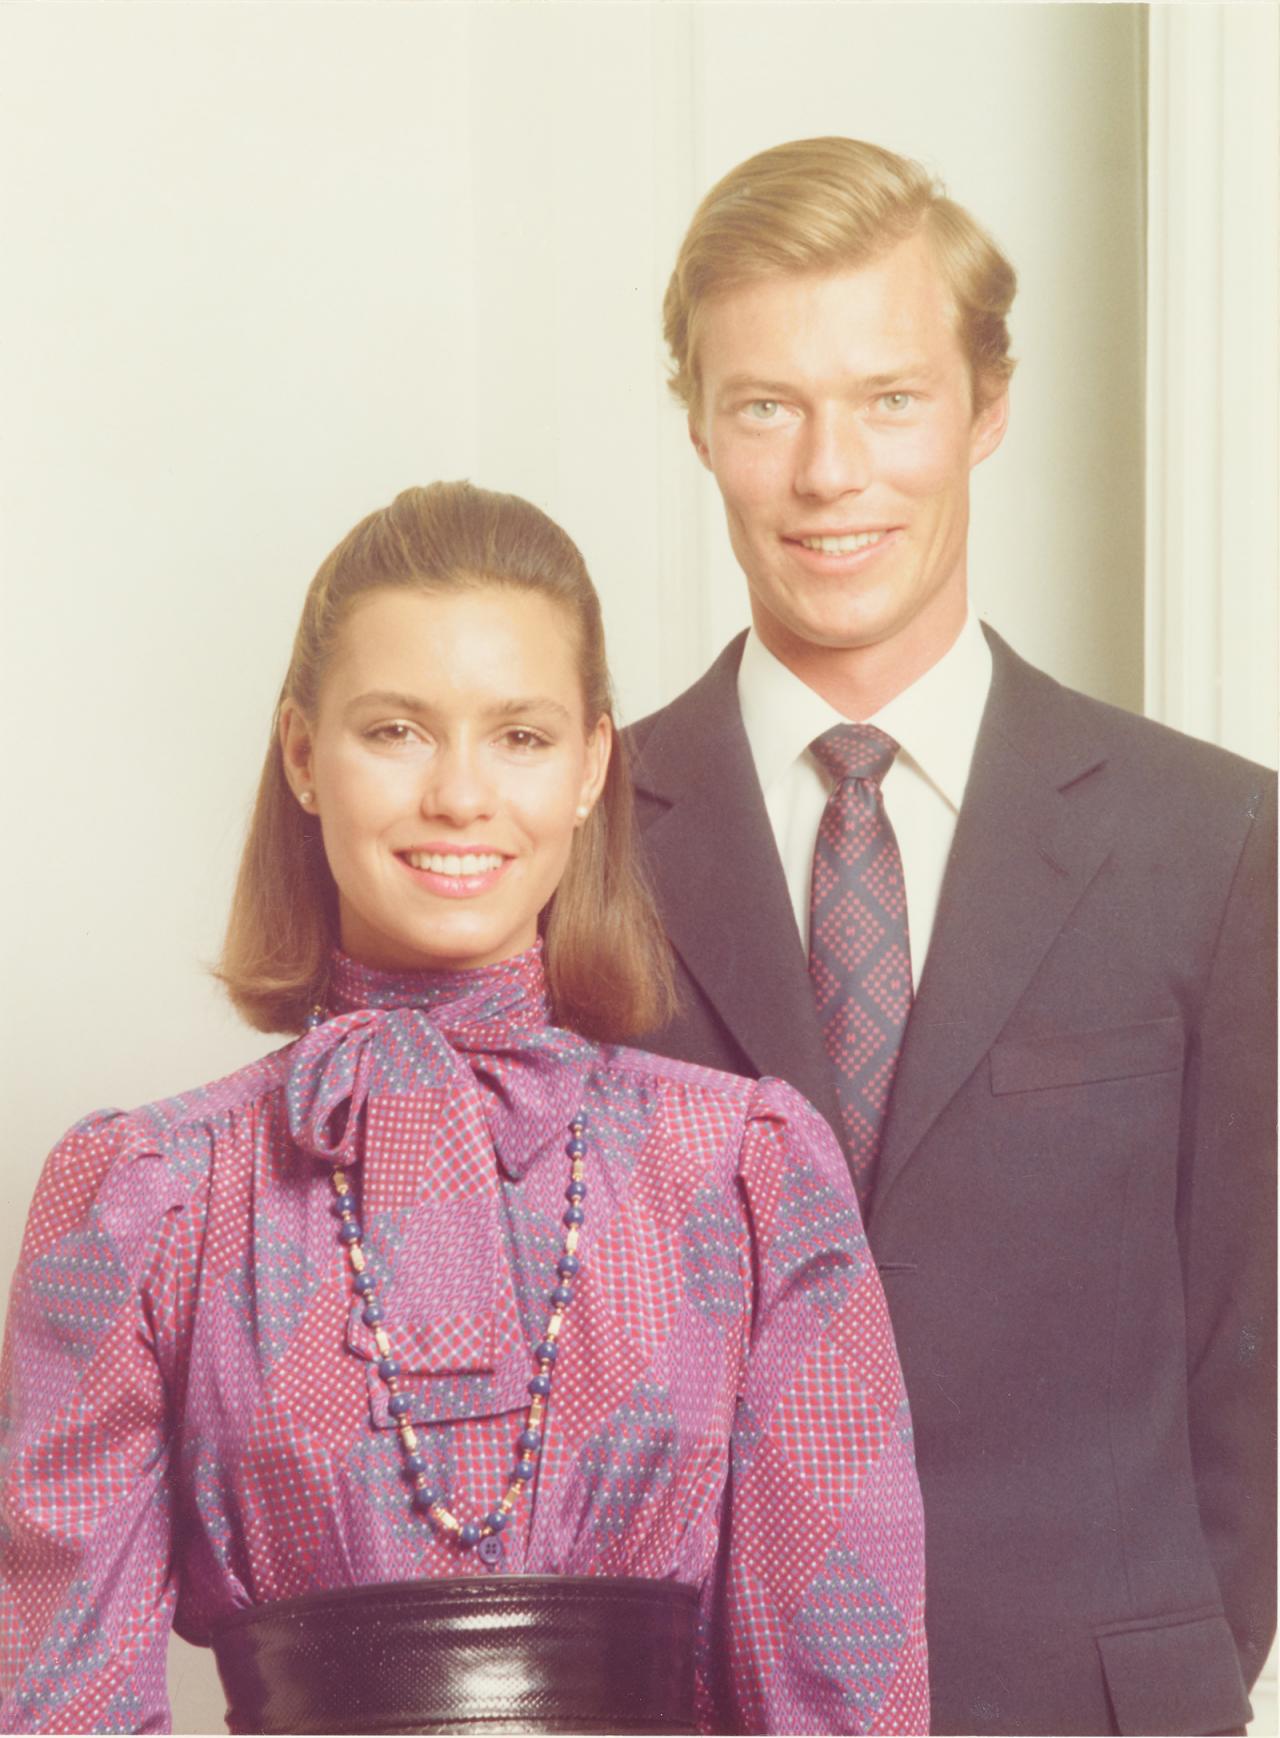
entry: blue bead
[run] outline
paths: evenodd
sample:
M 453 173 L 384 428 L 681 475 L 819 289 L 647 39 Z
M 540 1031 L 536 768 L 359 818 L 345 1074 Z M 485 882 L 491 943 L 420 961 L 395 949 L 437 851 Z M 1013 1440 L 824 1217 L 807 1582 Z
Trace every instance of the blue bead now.
M 573 1116 L 571 1126 L 575 1126 L 584 1132 L 589 1126 L 589 1117 L 585 1110 L 580 1110 Z
M 486 1516 L 486 1523 L 494 1533 L 500 1532 L 506 1527 L 510 1518 L 508 1513 L 500 1509 L 496 1509 Z
M 411 1403 L 411 1396 L 402 1392 L 392 1393 L 388 1400 L 388 1411 L 392 1417 L 399 1419 L 409 1410 Z
M 541 1432 L 533 1428 L 526 1428 L 517 1439 L 518 1448 L 529 1453 L 536 1453 L 541 1445 Z
M 558 1355 L 558 1346 L 556 1342 L 549 1340 L 544 1340 L 535 1347 L 535 1355 L 538 1360 L 553 1363 Z
M 373 1326 L 383 1321 L 383 1309 L 375 1300 L 367 1303 L 361 1313 L 364 1321 L 367 1325 Z
M 529 1459 L 521 1459 L 514 1467 L 512 1476 L 515 1481 L 528 1482 L 534 1477 L 535 1469 L 535 1463 Z
M 546 1375 L 539 1374 L 528 1383 L 528 1392 L 535 1397 L 548 1397 L 551 1391 L 551 1378 Z
M 583 1180 L 575 1179 L 570 1182 L 566 1190 L 566 1197 L 570 1202 L 577 1203 L 585 1199 L 587 1192 L 587 1185 Z
M 586 1142 L 579 1137 L 575 1136 L 566 1145 L 566 1154 L 572 1158 L 580 1158 L 585 1156 L 587 1152 Z
M 557 1264 L 557 1272 L 566 1277 L 570 1277 L 578 1273 L 581 1263 L 577 1257 L 566 1253 L 559 1260 Z
M 347 1244 L 352 1244 L 359 1241 L 362 1235 L 361 1227 L 355 1219 L 345 1219 L 339 1224 L 338 1235 L 340 1241 Z
M 425 1473 L 427 1469 L 425 1457 L 416 1451 L 411 1451 L 405 1455 L 404 1463 L 407 1472 L 414 1477 Z
M 385 1381 L 397 1377 L 400 1373 L 400 1365 L 394 1358 L 384 1357 L 377 1361 L 376 1366 L 378 1373 Z
M 568 1208 L 563 1217 L 563 1223 L 567 1226 L 581 1226 L 585 1220 L 585 1214 L 581 1207 L 575 1205 Z
M 469 1548 L 475 1546 L 481 1539 L 481 1529 L 478 1523 L 468 1522 L 462 1526 L 459 1537 L 462 1545 Z
M 571 1303 L 573 1294 L 572 1287 L 567 1284 L 561 1284 L 556 1286 L 551 1294 L 551 1301 L 557 1306 L 563 1307 Z
M 436 1495 L 430 1488 L 420 1486 L 415 1488 L 412 1494 L 412 1502 L 414 1507 L 423 1512 L 428 1511 L 436 1503 Z
M 347 1192 L 335 1196 L 330 1205 L 330 1210 L 336 1215 L 341 1216 L 354 1208 L 354 1203 L 351 1194 Z
M 356 1274 L 353 1280 L 354 1290 L 362 1296 L 373 1291 L 375 1283 L 371 1275 L 367 1271 Z

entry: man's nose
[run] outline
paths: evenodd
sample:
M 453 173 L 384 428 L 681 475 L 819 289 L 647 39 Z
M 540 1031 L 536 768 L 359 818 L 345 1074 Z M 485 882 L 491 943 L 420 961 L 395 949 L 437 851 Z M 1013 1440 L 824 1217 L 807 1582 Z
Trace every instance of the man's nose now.
M 808 416 L 803 428 L 797 452 L 795 487 L 798 494 L 823 499 L 834 499 L 844 494 L 864 490 L 870 480 L 870 453 L 865 431 L 852 411 L 839 407 L 824 407 Z
M 496 796 L 493 778 L 486 766 L 481 747 L 466 744 L 442 745 L 434 756 L 421 792 L 420 811 L 425 819 L 440 819 L 459 826 L 492 816 L 496 807 Z

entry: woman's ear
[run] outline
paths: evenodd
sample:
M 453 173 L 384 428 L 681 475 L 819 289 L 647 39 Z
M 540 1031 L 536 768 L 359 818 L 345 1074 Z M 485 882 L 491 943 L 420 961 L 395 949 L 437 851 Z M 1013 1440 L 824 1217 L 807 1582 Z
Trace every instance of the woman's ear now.
M 586 820 L 603 790 L 610 758 L 614 748 L 614 734 L 611 720 L 607 714 L 601 716 L 588 736 L 586 748 L 586 770 L 579 797 L 577 816 L 579 823 Z
M 285 776 L 295 796 L 303 808 L 310 813 L 316 813 L 316 799 L 313 774 L 314 747 L 311 727 L 296 702 L 288 698 L 282 705 L 279 720 L 279 738 Z

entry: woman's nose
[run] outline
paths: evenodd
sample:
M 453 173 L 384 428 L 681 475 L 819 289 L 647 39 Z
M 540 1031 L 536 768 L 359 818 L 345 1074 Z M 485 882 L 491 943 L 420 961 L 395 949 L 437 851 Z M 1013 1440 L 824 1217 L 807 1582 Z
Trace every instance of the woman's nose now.
M 432 760 L 431 768 L 422 788 L 420 811 L 425 818 L 439 818 L 460 826 L 493 815 L 496 805 L 495 787 L 479 751 L 466 745 L 444 746 Z

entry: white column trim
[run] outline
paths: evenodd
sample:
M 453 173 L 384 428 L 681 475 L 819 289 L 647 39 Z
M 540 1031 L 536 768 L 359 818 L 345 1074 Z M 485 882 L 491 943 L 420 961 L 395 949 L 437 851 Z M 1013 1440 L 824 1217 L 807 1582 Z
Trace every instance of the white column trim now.
M 654 577 L 654 595 L 661 635 L 662 692 L 669 699 L 685 688 L 702 670 L 710 659 L 708 522 L 700 486 L 701 474 L 686 434 L 685 421 L 665 385 L 669 356 L 660 334 L 661 305 L 678 250 L 697 201 L 700 171 L 696 117 L 703 70 L 696 10 L 690 5 L 660 5 L 653 9 L 654 74 L 653 88 L 656 251 L 651 286 L 655 333 L 654 362 L 663 401 L 658 420 L 657 468 L 660 570 Z
M 1146 673 L 1146 709 L 1152 717 L 1274 765 L 1277 722 L 1277 596 L 1280 591 L 1280 543 L 1276 480 L 1280 473 L 1280 365 L 1276 313 L 1280 300 L 1280 86 L 1280 12 L 1268 5 L 1156 5 L 1149 10 Z

